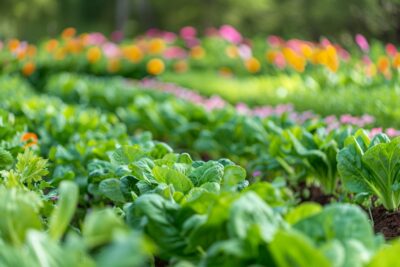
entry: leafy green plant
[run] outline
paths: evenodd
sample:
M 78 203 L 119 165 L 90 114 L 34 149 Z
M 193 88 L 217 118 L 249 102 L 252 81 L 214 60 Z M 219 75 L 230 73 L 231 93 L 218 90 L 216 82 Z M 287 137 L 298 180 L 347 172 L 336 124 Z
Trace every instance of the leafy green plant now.
M 345 147 L 339 152 L 337 157 L 338 161 L 338 168 L 343 184 L 348 191 L 361 194 L 366 193 L 377 196 L 386 209 L 393 211 L 398 209 L 400 205 L 400 138 L 396 138 L 391 140 L 384 134 L 377 135 L 371 140 L 363 130 L 359 130 L 354 136 L 349 136 L 345 143 Z

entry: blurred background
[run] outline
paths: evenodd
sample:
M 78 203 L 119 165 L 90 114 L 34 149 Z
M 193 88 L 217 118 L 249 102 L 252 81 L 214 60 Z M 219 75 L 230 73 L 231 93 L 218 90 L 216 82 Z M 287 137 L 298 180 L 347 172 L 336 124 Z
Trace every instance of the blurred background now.
M 248 36 L 275 34 L 288 38 L 318 39 L 322 35 L 339 41 L 350 37 L 356 33 L 361 33 L 368 37 L 399 43 L 400 39 L 400 0 L 189 0 L 86 0 L 0 0 L 0 38 L 18 37 L 30 41 L 35 41 L 50 36 L 57 35 L 63 29 L 70 26 L 77 28 L 80 32 L 89 31 L 97 31 L 109 34 L 116 30 L 121 30 L 128 37 L 145 31 L 153 27 L 175 32 L 183 26 L 194 25 L 201 30 L 210 26 L 219 26 L 223 24 L 231 24 Z

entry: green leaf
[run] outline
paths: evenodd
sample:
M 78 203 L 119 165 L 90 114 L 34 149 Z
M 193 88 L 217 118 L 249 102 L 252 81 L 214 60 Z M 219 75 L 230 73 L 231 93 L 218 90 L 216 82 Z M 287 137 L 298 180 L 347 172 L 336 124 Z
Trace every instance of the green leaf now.
M 163 167 L 155 166 L 152 171 L 153 174 L 156 180 L 160 183 L 172 184 L 174 186 L 175 190 L 185 193 L 189 192 L 192 187 L 193 189 L 193 185 L 191 181 L 188 177 L 181 173 L 173 169 L 167 167 Z
M 10 152 L 1 148 L 0 149 L 0 170 L 4 169 L 13 164 L 14 160 Z
M 228 229 L 230 236 L 242 239 L 246 239 L 250 231 L 254 228 L 258 229 L 260 234 L 264 241 L 268 242 L 272 240 L 275 233 L 282 224 L 282 221 L 279 215 L 274 212 L 266 203 L 253 192 L 247 192 L 232 204 L 230 208 L 230 212 L 228 224 Z
M 246 178 L 246 173 L 245 169 L 239 166 L 233 165 L 229 165 L 225 167 L 224 168 L 224 172 L 222 180 L 223 188 L 228 188 L 236 186 Z
M 324 267 L 331 267 L 330 263 L 327 259 L 312 243 L 308 238 L 301 234 L 294 231 L 281 231 L 283 230 L 277 232 L 269 247 L 271 251 L 272 255 L 276 262 L 278 267 L 309 267 L 313 266 Z
M 392 244 L 383 246 L 379 249 L 370 262 L 367 266 L 368 267 L 391 267 L 398 266 L 399 264 L 399 257 L 398 259 L 400 248 L 400 240 L 398 240 L 393 243 Z
M 300 231 L 319 244 L 321 244 L 333 240 L 337 240 L 343 243 L 352 239 L 357 240 L 366 248 L 372 251 L 375 247 L 375 239 L 373 230 L 366 214 L 358 206 L 347 204 L 332 204 L 325 207 L 322 211 L 311 216 L 306 217 L 294 224 L 294 228 Z
M 126 230 L 127 228 L 122 219 L 116 215 L 114 211 L 108 208 L 109 209 L 97 210 L 93 211 L 87 215 L 83 223 L 82 228 L 82 233 L 85 244 L 90 248 L 91 248 L 103 245 L 112 241 L 113 235 L 115 231 L 120 230 Z
M 20 176 L 21 182 L 25 182 L 29 185 L 42 179 L 42 177 L 48 174 L 47 165 L 47 160 L 43 159 L 40 157 L 35 155 L 32 150 L 26 149 L 23 154 L 19 154 L 17 157 L 16 169 Z
M 285 218 L 288 223 L 293 225 L 294 224 L 301 220 L 311 216 L 320 212 L 322 209 L 321 205 L 320 205 L 316 203 L 303 203 L 298 206 L 297 206 L 286 214 Z
M 75 210 L 77 206 L 79 194 L 79 190 L 76 184 L 70 181 L 64 181 L 60 183 L 59 190 L 59 197 L 57 205 L 53 211 L 49 220 L 49 234 L 53 240 L 59 240 L 62 236 L 67 228 L 70 222 L 73 217 Z
M 121 190 L 121 183 L 119 179 L 113 178 L 102 180 L 99 185 L 99 190 L 101 194 L 115 202 L 124 202 L 125 200 L 123 193 Z
M 135 145 L 129 146 L 125 145 L 120 147 L 114 151 L 110 158 L 112 164 L 121 165 L 127 165 L 142 158 L 146 156 L 147 153 L 142 150 L 139 145 Z
M 189 176 L 195 186 L 199 186 L 204 183 L 209 182 L 214 182 L 221 183 L 222 178 L 224 174 L 224 166 L 221 164 L 215 161 L 209 161 L 204 164 L 194 169 Z

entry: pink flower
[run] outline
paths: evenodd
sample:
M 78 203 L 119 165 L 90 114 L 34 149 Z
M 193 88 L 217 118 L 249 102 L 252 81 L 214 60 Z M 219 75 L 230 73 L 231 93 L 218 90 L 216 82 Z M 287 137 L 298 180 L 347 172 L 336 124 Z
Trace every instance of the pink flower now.
M 279 37 L 275 35 L 271 35 L 267 37 L 267 43 L 272 47 L 278 47 L 284 44 L 284 41 Z
M 200 41 L 196 38 L 188 38 L 184 40 L 186 41 L 185 42 L 186 46 L 190 48 L 196 46 L 200 44 Z
M 250 110 L 248 107 L 245 103 L 239 103 L 236 105 L 236 109 L 238 113 L 243 114 L 249 114 Z
M 342 48 L 339 48 L 338 51 L 338 53 L 341 59 L 345 60 L 343 61 L 348 61 L 350 58 L 350 53 L 346 50 Z
M 239 56 L 243 59 L 248 59 L 252 57 L 252 52 L 251 48 L 247 45 L 246 45 L 243 44 L 238 46 L 238 50 Z
M 400 131 L 397 130 L 393 128 L 389 128 L 387 129 L 386 130 L 386 134 L 390 137 L 395 137 L 400 135 Z
M 218 29 L 217 29 L 214 27 L 210 27 L 206 29 L 205 28 L 204 34 L 209 37 L 214 36 L 219 36 L 219 32 Z
M 369 133 L 370 137 L 374 137 L 376 135 L 380 133 L 382 133 L 382 128 L 374 128 L 370 130 L 370 135 Z
M 326 38 L 322 38 L 321 42 L 320 42 L 323 47 L 327 47 L 327 46 L 331 45 L 331 42 Z
M 117 45 L 113 43 L 109 42 L 103 44 L 102 49 L 107 58 L 115 58 L 119 56 L 120 55 L 120 51 Z
M 160 30 L 156 28 L 151 28 L 148 30 L 147 31 L 145 35 L 148 37 L 155 37 L 159 36 L 160 32 Z
M 88 36 L 88 44 L 91 45 L 100 45 L 107 41 L 106 37 L 101 33 L 96 32 L 94 33 L 90 33 Z
M 173 46 L 166 49 L 163 54 L 166 59 L 171 59 L 184 58 L 187 56 L 187 52 L 183 49 L 179 47 L 175 46 Z
M 240 33 L 233 27 L 229 25 L 222 25 L 219 31 L 220 36 L 225 39 L 233 43 L 239 43 L 242 41 L 242 37 Z
M 386 48 L 386 52 L 389 56 L 394 57 L 397 53 L 397 48 L 395 47 L 396 46 L 390 43 L 388 43 L 385 48 Z
M 163 39 L 167 42 L 171 43 L 175 41 L 177 37 L 177 35 L 175 33 L 171 32 L 163 32 Z
M 195 28 L 191 26 L 185 26 L 187 27 L 183 27 L 180 31 L 180 36 L 184 39 L 192 39 L 196 37 L 197 32 Z
M 336 116 L 333 115 L 325 117 L 324 121 L 328 124 L 331 124 L 337 122 L 337 120 Z
M 369 46 L 368 42 L 364 36 L 360 34 L 358 34 L 355 36 L 355 40 L 357 44 L 363 52 L 368 52 L 369 50 Z
M 281 53 L 277 53 L 274 60 L 274 64 L 280 69 L 284 69 L 286 65 L 286 61 L 284 55 Z

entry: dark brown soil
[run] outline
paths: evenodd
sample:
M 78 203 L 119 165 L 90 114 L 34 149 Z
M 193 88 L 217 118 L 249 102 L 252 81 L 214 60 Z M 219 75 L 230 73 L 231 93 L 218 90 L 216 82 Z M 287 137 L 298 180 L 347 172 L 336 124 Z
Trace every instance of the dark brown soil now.
M 304 183 L 300 183 L 297 188 L 294 189 L 294 192 L 299 192 L 300 201 L 303 202 L 314 202 L 318 203 L 322 205 L 326 205 L 334 201 L 334 196 L 325 194 L 321 189 L 322 188 L 312 185 L 307 185 Z
M 382 233 L 385 237 L 387 239 L 392 239 L 396 237 L 400 236 L 400 213 L 399 211 L 395 212 L 390 212 L 384 209 L 382 205 L 379 207 L 375 208 L 371 211 L 374 223 L 374 229 L 376 233 Z

